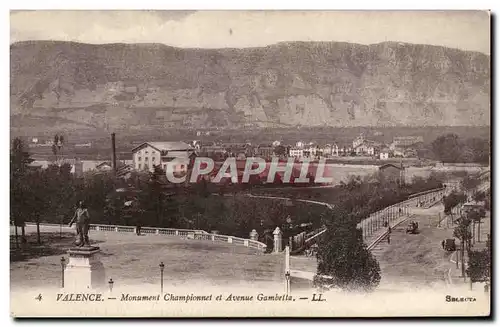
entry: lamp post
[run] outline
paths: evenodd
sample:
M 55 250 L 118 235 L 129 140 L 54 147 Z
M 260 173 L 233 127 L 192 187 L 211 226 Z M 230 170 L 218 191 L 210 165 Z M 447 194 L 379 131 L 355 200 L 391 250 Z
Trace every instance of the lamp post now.
M 64 272 L 66 259 L 63 257 L 62 256 L 60 260 L 61 264 L 61 283 L 63 289 L 64 287 Z
M 160 267 L 161 279 L 161 295 L 163 295 L 163 278 L 164 268 L 165 266 L 163 262 L 161 262 L 159 266 Z
M 286 294 L 289 295 L 290 293 L 290 271 L 286 271 L 285 275 L 286 287 Z
M 62 239 L 62 231 L 63 217 L 65 217 L 61 215 L 60 219 L 59 234 L 59 239 Z
M 111 277 L 110 280 L 108 282 L 110 293 L 112 292 L 114 282 Z

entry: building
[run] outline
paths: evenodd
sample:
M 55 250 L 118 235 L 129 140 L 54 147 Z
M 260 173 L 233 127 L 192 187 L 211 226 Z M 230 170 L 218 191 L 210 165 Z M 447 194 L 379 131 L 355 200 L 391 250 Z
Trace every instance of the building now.
M 132 165 L 128 164 L 127 164 L 123 161 L 117 161 L 116 173 L 116 177 L 128 179 L 130 177 L 134 169 L 133 169 Z M 113 172 L 113 170 L 112 163 L 107 161 L 99 164 L 94 167 L 96 168 L 92 170 L 93 173 L 98 174 L 107 174 Z
M 76 147 L 91 147 L 92 145 L 92 143 L 90 142 L 86 143 L 81 143 L 73 145 Z
M 112 171 L 112 163 L 110 162 L 102 162 L 96 166 L 95 170 L 102 172 L 108 172 Z
M 328 158 L 329 157 L 335 156 L 339 156 L 339 149 L 338 145 L 334 143 L 335 144 L 326 144 L 322 149 L 323 156 Z
M 168 163 L 176 160 L 180 162 L 173 166 L 174 172 L 186 172 L 188 163 L 192 154 L 194 154 L 194 149 L 189 144 L 182 142 L 146 142 L 132 149 L 133 159 L 133 166 L 135 170 L 144 170 L 153 172 L 156 165 L 166 171 Z
M 274 156 L 274 148 L 273 146 L 265 145 L 259 145 L 255 150 L 255 155 L 261 157 L 266 158 L 270 158 Z
M 379 172 L 383 179 L 393 181 L 400 183 L 404 183 L 405 179 L 405 168 L 401 165 L 402 166 L 397 166 L 393 164 L 386 164 L 379 167 Z
M 340 156 L 349 156 L 352 154 L 353 150 L 352 146 L 350 142 L 344 142 L 342 143 L 338 143 L 338 152 Z
M 389 159 L 390 152 L 389 149 L 385 148 L 384 148 L 380 151 L 379 155 L 379 159 L 381 160 L 385 160 Z
M 353 148 L 356 155 L 364 155 L 373 156 L 377 154 L 380 147 L 380 144 L 376 142 L 367 140 L 364 140 L 364 141 Z
M 304 157 L 311 158 L 316 158 L 322 154 L 322 151 L 320 154 L 319 148 L 318 146 L 311 144 L 309 146 L 304 148 L 303 155 Z
M 194 140 L 190 142 L 190 145 L 196 150 L 200 150 L 202 146 L 202 145 L 201 141 L 197 140 Z
M 364 134 L 360 134 L 357 138 L 353 140 L 352 144 L 352 148 L 355 149 L 359 146 L 363 144 L 365 141 Z
M 290 157 L 301 158 L 304 156 L 304 152 L 303 148 L 295 147 L 291 147 L 289 151 L 289 153 Z
M 212 158 L 225 158 L 228 154 L 227 150 L 223 147 L 219 145 L 202 145 L 198 152 L 200 156 L 206 156 Z
M 461 208 L 461 213 L 466 215 L 467 214 L 471 211 L 475 210 L 479 210 L 484 208 L 484 202 L 478 202 L 480 203 L 474 202 L 466 202 L 468 203 L 464 203 Z
M 395 157 L 408 158 L 414 158 L 418 156 L 418 153 L 416 149 L 410 148 L 405 148 L 395 147 L 392 151 Z
M 418 143 L 422 143 L 423 141 L 423 137 L 421 136 L 399 136 L 393 138 L 393 143 L 391 144 L 395 147 L 405 147 L 417 144 Z

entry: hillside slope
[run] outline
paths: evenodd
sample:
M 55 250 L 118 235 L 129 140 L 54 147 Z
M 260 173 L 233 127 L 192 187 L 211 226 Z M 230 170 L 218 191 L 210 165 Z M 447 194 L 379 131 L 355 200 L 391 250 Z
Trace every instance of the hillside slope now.
M 33 129 L 33 121 L 56 120 L 63 126 L 69 120 L 73 129 L 77 123 L 82 129 L 95 128 L 140 129 L 147 125 L 153 128 L 184 127 L 188 128 L 253 126 L 260 127 L 287 126 L 355 126 L 490 125 L 490 57 L 484 54 L 434 46 L 388 42 L 366 46 L 357 44 L 326 42 L 288 42 L 260 48 L 232 49 L 180 49 L 158 44 L 116 44 L 94 45 L 68 42 L 35 41 L 11 44 L 11 123 L 14 128 L 22 128 L 24 120 L 29 121 Z

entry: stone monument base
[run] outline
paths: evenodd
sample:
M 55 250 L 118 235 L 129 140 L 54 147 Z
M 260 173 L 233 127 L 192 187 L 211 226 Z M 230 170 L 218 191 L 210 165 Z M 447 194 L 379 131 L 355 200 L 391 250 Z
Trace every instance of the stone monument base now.
M 100 247 L 91 246 L 84 246 L 82 247 L 73 247 L 68 250 L 69 260 L 65 270 L 64 278 L 65 280 L 65 288 L 84 291 L 90 289 L 94 289 L 104 287 L 106 283 L 104 267 L 99 258 Z

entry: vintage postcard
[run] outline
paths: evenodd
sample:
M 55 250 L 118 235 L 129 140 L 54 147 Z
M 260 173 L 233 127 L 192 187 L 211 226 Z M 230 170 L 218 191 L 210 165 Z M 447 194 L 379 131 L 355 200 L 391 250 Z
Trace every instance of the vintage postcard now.
M 491 113 L 490 11 L 133 11 L 10 11 L 10 308 L 12 317 L 487 317 L 491 315 Z

